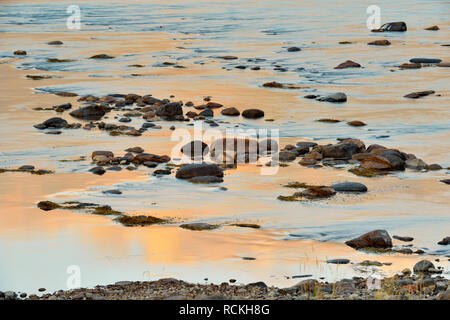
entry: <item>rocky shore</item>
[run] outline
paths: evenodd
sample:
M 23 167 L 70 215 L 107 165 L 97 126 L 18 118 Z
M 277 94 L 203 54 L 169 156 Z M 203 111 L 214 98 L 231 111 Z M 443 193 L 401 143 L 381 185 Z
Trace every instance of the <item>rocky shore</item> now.
M 155 300 L 292 300 L 429 300 L 450 300 L 450 280 L 440 276 L 433 277 L 425 269 L 433 264 L 426 259 L 417 263 L 413 269 L 414 273 L 409 269 L 405 269 L 394 276 L 382 279 L 355 277 L 338 281 L 334 283 L 320 282 L 314 279 L 303 280 L 293 286 L 285 288 L 269 287 L 263 282 L 244 284 L 236 284 L 235 278 L 220 284 L 194 284 L 171 278 L 167 278 L 148 282 L 141 282 L 121 281 L 111 285 L 99 286 L 90 289 L 84 288 L 46 293 L 41 296 L 11 292 L 0 292 L 0 300 Z M 39 290 L 44 292 L 45 288 Z

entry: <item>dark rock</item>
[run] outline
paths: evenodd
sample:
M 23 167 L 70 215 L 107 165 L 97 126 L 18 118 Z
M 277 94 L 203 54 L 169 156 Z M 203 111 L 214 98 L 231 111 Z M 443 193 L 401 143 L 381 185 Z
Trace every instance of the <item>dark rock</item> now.
M 290 47 L 286 50 L 289 52 L 296 52 L 301 51 L 301 49 L 297 47 Z
M 169 175 L 171 174 L 171 170 L 165 169 L 157 169 L 159 170 L 155 170 L 153 173 L 153 175 Z
M 279 160 L 284 162 L 288 161 L 292 161 L 296 159 L 297 155 L 298 154 L 293 152 L 287 151 L 280 151 L 278 154 L 278 158 Z
M 160 163 L 149 161 L 145 161 L 147 162 L 143 162 L 142 164 L 147 167 L 150 168 L 154 168 L 158 166 L 159 164 Z
M 323 158 L 344 159 L 351 159 L 354 154 L 359 153 L 360 149 L 360 148 L 357 144 L 352 142 L 347 142 L 349 143 L 339 143 L 332 145 L 324 146 L 322 152 Z
M 63 128 L 67 127 L 68 124 L 67 121 L 61 118 L 57 117 L 53 117 L 45 121 L 41 124 L 34 126 L 39 129 L 54 128 Z
M 219 166 L 215 164 L 205 163 L 199 164 L 188 164 L 181 167 L 177 170 L 176 174 L 176 178 L 181 179 L 190 179 L 194 177 L 203 176 L 210 176 L 223 177 L 223 172 Z
M 392 248 L 392 241 L 387 231 L 385 230 L 374 230 L 354 239 L 344 242 L 349 246 L 356 249 L 367 248 Z
M 252 119 L 256 119 L 264 117 L 264 111 L 263 111 L 259 109 L 247 109 L 242 112 L 242 116 L 245 118 Z
M 450 243 L 450 237 L 446 237 L 444 238 L 440 241 L 437 243 L 440 245 L 449 245 Z
M 112 189 L 114 190 L 108 190 L 102 191 L 102 193 L 106 194 L 110 194 L 119 195 L 123 193 L 121 191 L 117 189 Z
M 440 30 L 438 26 L 436 25 L 430 27 L 424 28 L 424 30 L 431 31 L 436 31 Z
M 363 122 L 358 120 L 354 120 L 354 121 L 347 122 L 348 125 L 357 127 L 361 126 L 365 126 L 367 124 Z
M 233 107 L 231 107 L 229 108 L 223 109 L 221 112 L 222 115 L 231 116 L 239 116 L 240 114 L 239 110 Z
M 377 156 L 372 156 L 374 157 L 369 157 L 361 161 L 361 166 L 363 169 L 376 170 L 391 170 L 392 168 L 390 161 L 383 157 Z
M 137 153 L 143 153 L 144 151 L 144 149 L 140 147 L 131 147 L 133 148 L 129 148 L 125 150 L 126 152 Z
M 23 165 L 21 166 L 17 169 L 22 170 L 27 170 L 31 171 L 35 169 L 35 166 L 31 165 Z
M 444 179 L 439 181 L 442 182 L 446 184 L 449 184 L 450 186 L 450 179 Z
M 98 55 L 94 55 L 89 58 L 92 59 L 112 59 L 115 57 L 111 56 L 110 56 L 106 54 L 96 54 Z
M 350 263 L 350 260 L 346 259 L 334 259 L 330 260 L 327 260 L 327 263 L 334 264 L 346 264 Z
M 15 52 L 14 50 L 14 55 L 27 55 L 27 52 L 23 50 L 16 50 Z
M 198 114 L 201 116 L 208 117 L 212 117 L 214 116 L 214 112 L 213 111 L 209 109 L 206 109 L 202 111 Z
M 344 182 L 342 183 L 334 184 L 331 186 L 335 191 L 340 192 L 367 192 L 367 187 L 363 184 L 355 182 Z
M 183 103 L 177 102 L 172 102 L 167 104 L 166 104 L 159 107 L 156 112 L 156 115 L 162 117 L 166 118 L 171 119 L 177 116 L 183 115 L 182 104 Z
M 208 154 L 209 150 L 209 148 L 207 144 L 203 142 L 198 140 L 195 140 L 188 143 L 181 148 L 181 152 L 191 157 L 192 158 L 202 158 Z
M 303 191 L 301 193 L 302 196 L 310 199 L 327 198 L 332 196 L 336 194 L 336 192 L 333 188 L 324 186 L 312 186 L 307 188 Z
M 433 263 L 427 260 L 421 260 L 414 265 L 413 269 L 414 273 L 419 274 L 424 273 L 428 273 L 429 271 L 427 270 L 431 269 L 434 269 L 435 267 Z
M 414 238 L 406 236 L 402 237 L 404 236 L 400 236 L 394 235 L 393 238 L 398 240 L 406 242 L 410 242 L 414 240 Z
M 99 166 L 93 168 L 92 167 L 89 171 L 93 173 L 98 175 L 102 175 L 106 172 L 103 167 Z
M 324 97 L 320 97 L 315 100 L 328 102 L 335 103 L 342 103 L 347 101 L 347 97 L 345 93 L 338 92 Z
M 85 120 L 100 120 L 105 114 L 105 110 L 101 106 L 95 105 L 91 105 L 93 106 L 88 106 L 77 109 L 69 113 L 73 117 Z
M 268 287 L 264 282 L 260 281 L 261 282 L 250 283 L 245 286 L 247 287 L 253 287 L 265 289 Z
M 223 182 L 223 178 L 214 176 L 197 176 L 188 180 L 189 182 L 194 183 L 219 183 Z
M 428 90 L 426 91 L 422 91 L 410 93 L 404 96 L 406 98 L 417 99 L 421 97 L 427 96 L 435 93 L 436 92 L 432 90 Z
M 63 43 L 62 41 L 56 40 L 55 41 L 51 41 L 46 44 L 50 45 L 62 45 Z
M 215 229 L 219 227 L 218 225 L 213 225 L 206 223 L 187 223 L 189 224 L 184 224 L 180 225 L 181 228 L 196 231 L 207 230 L 211 230 Z
M 391 42 L 385 39 L 381 40 L 376 40 L 372 42 L 369 42 L 368 45 L 385 46 L 387 46 L 391 44 Z
M 407 27 L 405 22 L 390 22 L 392 23 L 387 23 L 383 24 L 380 28 L 371 30 L 373 32 L 403 32 L 407 31 Z
M 353 68 L 360 68 L 361 66 L 361 65 L 357 63 L 350 60 L 348 60 L 344 62 L 335 67 L 334 69 L 338 69 Z
M 132 119 L 127 117 L 123 117 L 119 119 L 119 122 L 125 123 L 133 121 L 132 120 Z
M 153 162 L 162 163 L 169 162 L 171 158 L 165 155 L 161 156 L 153 154 L 145 153 L 140 153 L 142 154 L 137 154 L 132 160 L 133 163 L 137 164 L 141 164 L 147 162 Z
M 408 61 L 412 63 L 423 64 L 437 64 L 443 61 L 441 59 L 427 58 L 413 58 Z

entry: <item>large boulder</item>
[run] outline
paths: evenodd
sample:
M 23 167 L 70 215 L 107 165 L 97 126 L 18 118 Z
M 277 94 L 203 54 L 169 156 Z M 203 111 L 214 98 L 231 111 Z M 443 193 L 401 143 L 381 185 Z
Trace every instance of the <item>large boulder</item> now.
M 218 165 L 209 163 L 202 163 L 200 164 L 188 164 L 181 167 L 177 170 L 176 174 L 176 178 L 181 179 L 190 179 L 194 177 L 204 176 L 208 176 L 223 177 L 223 171 Z
M 172 102 L 161 106 L 156 110 L 156 115 L 161 117 L 168 118 L 170 119 L 183 114 L 182 103 L 180 102 Z
M 374 230 L 354 239 L 344 242 L 349 246 L 356 249 L 367 248 L 392 248 L 392 240 L 387 231 L 385 230 Z
M 104 108 L 98 105 L 90 105 L 92 106 L 88 106 L 77 109 L 69 113 L 73 117 L 85 120 L 99 120 L 105 115 L 105 111 Z
M 435 267 L 433 263 L 427 260 L 421 260 L 414 265 L 413 269 L 414 273 L 418 274 L 421 273 L 426 273 L 430 272 L 427 270 L 431 269 L 434 269 Z

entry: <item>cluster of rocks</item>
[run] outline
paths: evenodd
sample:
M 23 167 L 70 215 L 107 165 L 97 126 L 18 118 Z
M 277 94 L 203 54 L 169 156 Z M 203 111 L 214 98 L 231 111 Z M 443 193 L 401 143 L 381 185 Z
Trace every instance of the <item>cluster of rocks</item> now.
M 440 276 L 432 277 L 422 273 L 412 275 L 410 269 L 406 269 L 391 277 L 386 278 L 374 285 L 370 278 L 354 277 L 350 279 L 344 279 L 332 283 L 310 279 L 304 280 L 290 287 L 285 288 L 269 287 L 263 281 L 246 284 L 236 284 L 237 280 L 233 279 L 219 284 L 194 284 L 171 278 L 167 278 L 154 281 L 142 282 L 120 281 L 110 285 L 87 288 L 72 289 L 67 291 L 61 290 L 51 293 L 46 293 L 39 296 L 34 294 L 30 295 L 23 293 L 19 295 L 14 292 L 0 292 L 0 299 L 7 300 L 25 299 L 30 300 L 236 300 L 348 300 L 436 300 L 450 300 L 450 281 Z

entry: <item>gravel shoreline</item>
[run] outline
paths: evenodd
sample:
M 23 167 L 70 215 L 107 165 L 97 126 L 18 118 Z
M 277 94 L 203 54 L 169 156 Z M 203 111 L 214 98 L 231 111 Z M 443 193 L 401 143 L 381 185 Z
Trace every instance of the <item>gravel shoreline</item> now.
M 13 292 L 0 292 L 0 300 L 136 300 L 450 300 L 450 280 L 446 279 L 441 276 L 432 277 L 426 274 L 412 275 L 410 269 L 406 269 L 392 277 L 383 279 L 377 283 L 372 279 L 357 277 L 341 280 L 334 283 L 322 282 L 312 279 L 302 281 L 291 287 L 285 288 L 269 287 L 263 282 L 252 283 L 245 285 L 236 285 L 224 282 L 220 284 L 194 284 L 171 278 L 162 279 L 155 281 L 141 282 L 121 281 L 112 285 L 100 286 L 91 289 L 83 288 L 44 294 L 39 297 L 35 295 L 27 296 L 23 293 L 19 295 Z M 230 279 L 231 283 L 236 280 Z

